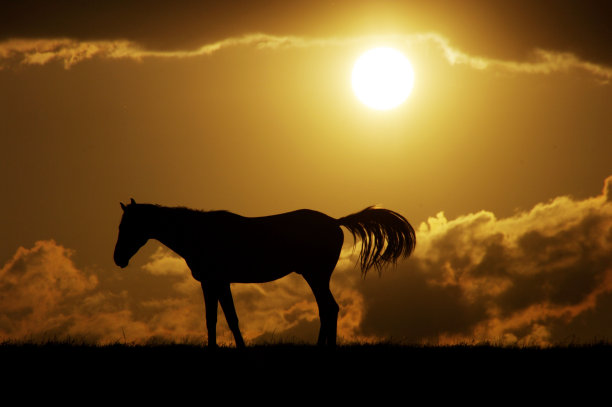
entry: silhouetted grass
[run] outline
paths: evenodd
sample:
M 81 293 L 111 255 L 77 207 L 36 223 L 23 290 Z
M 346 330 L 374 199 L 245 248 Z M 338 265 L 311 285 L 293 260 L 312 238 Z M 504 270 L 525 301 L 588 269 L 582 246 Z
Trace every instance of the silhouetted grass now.
M 225 401 L 235 396 L 267 402 L 278 400 L 280 393 L 291 394 L 291 400 L 320 400 L 322 394 L 335 394 L 342 400 L 349 395 L 358 401 L 365 393 L 380 398 L 382 402 L 392 397 L 403 404 L 411 404 L 417 394 L 434 404 L 442 399 L 472 401 L 476 398 L 489 402 L 497 399 L 523 401 L 538 395 L 545 400 L 550 394 L 563 395 L 569 392 L 608 388 L 612 345 L 604 340 L 582 345 L 571 343 L 543 348 L 534 346 L 499 346 L 489 343 L 464 344 L 451 346 L 415 345 L 387 342 L 370 344 L 360 343 L 345 343 L 334 349 L 321 348 L 308 344 L 282 342 L 254 345 L 242 349 L 226 346 L 210 349 L 200 343 L 175 343 L 159 341 L 143 345 L 118 342 L 113 344 L 99 345 L 76 339 L 63 341 L 10 342 L 0 343 L 0 360 L 3 373 L 10 380 L 3 382 L 4 389 L 11 390 L 13 385 L 26 383 L 31 393 L 42 384 L 59 394 L 69 393 L 76 389 L 87 389 L 88 398 L 121 393 L 117 398 L 123 401 L 124 390 L 139 397 L 141 393 L 154 400 L 159 393 L 174 394 L 185 392 L 222 394 Z
M 0 342 L 0 355 L 3 365 L 52 365 L 59 369 L 74 367 L 88 368 L 90 364 L 107 365 L 140 364 L 140 369 L 146 369 L 146 365 L 165 366 L 178 366 L 182 364 L 198 363 L 222 369 L 260 365 L 262 369 L 284 368 L 301 365 L 305 368 L 323 365 L 334 366 L 349 373 L 354 369 L 382 369 L 390 365 L 405 365 L 423 372 L 440 370 L 469 372 L 484 369 L 525 369 L 529 366 L 548 371 L 559 367 L 597 365 L 606 362 L 606 371 L 612 358 L 612 344 L 606 341 L 596 341 L 586 344 L 569 343 L 556 346 L 543 347 L 533 346 L 501 346 L 490 343 L 464 344 L 449 346 L 399 344 L 391 342 L 372 343 L 349 343 L 340 345 L 333 349 L 306 344 L 283 342 L 251 345 L 244 349 L 237 349 L 232 346 L 220 346 L 214 349 L 195 343 L 176 343 L 159 341 L 143 345 L 119 342 L 101 345 L 78 339 L 69 339 L 60 341 L 53 340 L 34 342 Z

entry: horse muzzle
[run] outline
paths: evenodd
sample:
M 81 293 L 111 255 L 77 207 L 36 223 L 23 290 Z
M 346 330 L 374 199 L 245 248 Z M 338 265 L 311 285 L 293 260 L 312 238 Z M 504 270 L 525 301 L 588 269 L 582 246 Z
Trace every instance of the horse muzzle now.
M 114 260 L 115 264 L 121 268 L 124 268 L 128 266 L 129 260 L 125 261 L 127 260 L 118 259 L 117 257 L 114 257 Z

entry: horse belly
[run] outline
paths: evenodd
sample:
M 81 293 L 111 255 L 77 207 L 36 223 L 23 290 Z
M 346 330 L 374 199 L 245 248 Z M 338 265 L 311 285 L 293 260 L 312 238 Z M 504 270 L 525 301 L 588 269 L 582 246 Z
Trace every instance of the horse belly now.
M 247 251 L 241 251 L 243 252 L 230 254 L 226 253 L 220 256 L 199 256 L 187 262 L 192 272 L 192 276 L 199 281 L 210 279 L 221 281 L 241 283 L 253 283 L 274 281 L 291 273 L 295 268 L 288 262 L 284 261 L 273 255 L 269 255 L 265 256 L 260 253 L 254 254 Z
M 270 282 L 281 278 L 291 273 L 293 270 L 286 268 L 275 268 L 269 267 L 261 268 L 246 267 L 242 268 L 236 268 L 229 270 L 224 273 L 228 278 L 229 282 L 238 283 L 261 283 Z

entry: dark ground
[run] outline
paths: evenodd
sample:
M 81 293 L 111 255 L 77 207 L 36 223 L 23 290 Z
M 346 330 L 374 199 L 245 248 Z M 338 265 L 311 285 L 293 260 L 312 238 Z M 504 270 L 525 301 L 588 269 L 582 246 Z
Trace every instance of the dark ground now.
M 138 346 L 122 345 L 96 346 L 61 343 L 40 345 L 26 344 L 2 344 L 0 348 L 4 393 L 16 391 L 26 384 L 28 390 L 19 390 L 20 394 L 35 395 L 39 392 L 62 397 L 85 392 L 88 399 L 112 397 L 125 402 L 136 394 L 139 400 L 171 395 L 200 394 L 204 405 L 208 404 L 210 394 L 216 394 L 216 404 L 229 404 L 237 398 L 270 402 L 313 400 L 325 404 L 321 398 L 334 395 L 344 401 L 374 396 L 380 401 L 411 400 L 415 397 L 426 398 L 432 402 L 446 400 L 477 402 L 510 400 L 526 402 L 535 398 L 550 402 L 555 397 L 580 397 L 582 405 L 590 405 L 587 399 L 602 391 L 607 399 L 596 404 L 609 404 L 608 390 L 612 385 L 612 346 L 605 344 L 545 348 L 525 347 L 467 346 L 439 347 L 435 346 L 363 345 L 340 346 L 335 349 L 321 349 L 308 345 L 277 345 L 253 346 L 243 350 L 221 347 L 215 350 L 195 345 L 162 345 Z M 172 405 L 192 404 L 177 402 Z

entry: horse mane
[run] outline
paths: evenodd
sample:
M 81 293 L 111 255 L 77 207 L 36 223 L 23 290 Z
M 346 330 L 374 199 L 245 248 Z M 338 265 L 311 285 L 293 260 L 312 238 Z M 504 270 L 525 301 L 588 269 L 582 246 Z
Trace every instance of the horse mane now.
M 147 217 L 160 218 L 166 219 L 173 223 L 186 224 L 200 224 L 210 230 L 218 230 L 233 220 L 238 220 L 243 216 L 224 210 L 204 210 L 194 209 L 182 206 L 173 207 L 156 204 L 137 204 L 139 209 Z
M 149 209 L 160 210 L 165 212 L 174 214 L 179 216 L 190 217 L 194 215 L 220 215 L 224 214 L 226 215 L 241 216 L 225 210 L 205 210 L 195 209 L 183 206 L 167 206 L 156 204 L 134 204 L 146 210 Z M 127 206 L 130 207 L 131 205 Z

